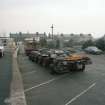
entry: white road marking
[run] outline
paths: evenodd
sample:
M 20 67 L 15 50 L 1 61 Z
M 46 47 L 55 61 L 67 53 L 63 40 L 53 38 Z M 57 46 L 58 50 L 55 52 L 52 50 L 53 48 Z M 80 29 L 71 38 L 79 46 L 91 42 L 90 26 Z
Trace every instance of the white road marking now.
M 84 94 L 89 90 L 97 84 L 95 83 L 94 83 L 85 90 L 70 100 L 70 101 L 65 104 L 65 105 L 69 105 L 70 104 L 82 95 Z
M 50 83 L 63 77 L 65 77 L 65 75 L 61 76 L 57 78 L 54 78 L 50 80 L 44 82 L 40 84 L 34 86 L 30 88 L 24 90 L 24 92 L 26 92 L 31 91 L 31 90 L 39 87 Z
M 33 71 L 25 73 L 24 72 L 23 76 L 29 75 L 36 72 L 37 71 Z
M 24 92 L 27 92 L 31 90 L 44 85 L 52 82 L 58 78 L 54 78 L 52 79 L 47 81 L 37 85 L 30 88 L 24 90 Z
M 102 76 L 105 76 L 105 73 L 103 73 Z

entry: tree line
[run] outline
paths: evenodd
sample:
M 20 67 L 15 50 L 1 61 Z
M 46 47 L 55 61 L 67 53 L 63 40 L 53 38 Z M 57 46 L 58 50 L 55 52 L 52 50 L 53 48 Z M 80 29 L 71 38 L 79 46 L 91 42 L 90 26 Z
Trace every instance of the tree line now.
M 82 49 L 84 49 L 89 46 L 95 46 L 103 51 L 105 51 L 105 39 L 104 38 L 100 38 L 96 40 L 95 41 L 89 40 L 83 43 L 85 44 L 82 45 Z
M 104 38 L 100 38 L 94 41 L 92 40 L 88 40 L 84 42 L 77 43 L 71 39 L 67 42 L 63 43 L 64 45 L 64 47 L 72 47 L 76 45 L 82 45 L 82 49 L 84 49 L 88 47 L 89 46 L 95 46 L 102 50 L 103 51 L 105 51 L 105 39 Z M 60 47 L 60 43 L 59 39 L 53 41 L 48 44 L 46 39 L 44 38 L 40 39 L 40 42 L 39 42 L 42 47 L 56 48 L 59 48 Z

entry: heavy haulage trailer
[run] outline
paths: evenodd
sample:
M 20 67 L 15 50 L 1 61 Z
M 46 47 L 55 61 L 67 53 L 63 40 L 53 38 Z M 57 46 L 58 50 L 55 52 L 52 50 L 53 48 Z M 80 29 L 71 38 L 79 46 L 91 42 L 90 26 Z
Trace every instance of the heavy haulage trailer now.
M 90 59 L 91 58 L 89 58 L 86 56 L 76 55 L 78 54 L 74 55 L 72 55 L 74 54 L 70 55 L 66 57 L 58 57 L 54 59 L 52 65 L 51 63 L 52 71 L 50 72 L 54 73 L 54 72 L 58 73 L 62 73 L 72 71 L 84 71 L 85 69 L 85 65 L 90 64 L 92 63 Z
M 65 51 L 56 49 L 40 49 L 36 51 L 31 51 L 30 56 L 29 54 L 29 59 L 43 66 L 44 67 L 50 68 L 50 72 L 53 73 L 57 73 L 61 74 L 66 72 L 75 71 L 83 71 L 85 70 L 85 66 L 88 64 L 92 64 L 92 63 L 91 59 L 87 56 L 83 54 L 70 54 L 70 51 L 68 55 L 68 53 L 65 53 Z

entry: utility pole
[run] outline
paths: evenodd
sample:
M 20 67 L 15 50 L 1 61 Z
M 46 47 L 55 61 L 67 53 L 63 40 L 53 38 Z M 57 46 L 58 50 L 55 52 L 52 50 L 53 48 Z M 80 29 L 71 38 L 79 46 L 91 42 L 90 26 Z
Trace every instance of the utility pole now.
M 52 40 L 53 38 L 53 28 L 54 30 L 53 23 L 51 27 L 52 31 Z

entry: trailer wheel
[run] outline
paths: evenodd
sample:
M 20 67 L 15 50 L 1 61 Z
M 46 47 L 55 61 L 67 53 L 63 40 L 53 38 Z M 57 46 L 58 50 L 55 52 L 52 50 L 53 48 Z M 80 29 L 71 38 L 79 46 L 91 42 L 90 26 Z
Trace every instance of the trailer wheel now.
M 43 68 L 44 67 L 46 67 L 47 66 L 44 60 L 42 63 Z
M 34 60 L 35 59 L 31 58 L 31 61 L 34 62 Z
M 38 57 L 35 57 L 34 60 L 37 64 L 38 62 Z
M 60 62 L 56 64 L 53 66 L 53 71 L 57 73 L 57 74 L 61 74 L 65 73 L 64 67 L 60 64 Z
M 76 70 L 79 71 L 84 71 L 85 69 L 85 64 L 83 63 L 76 63 Z
M 0 59 L 2 56 L 2 54 L 0 54 Z
M 35 62 L 37 62 L 36 57 L 33 58 Z

